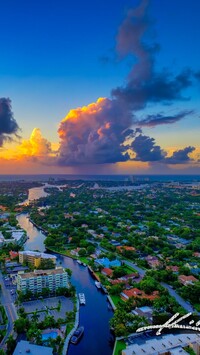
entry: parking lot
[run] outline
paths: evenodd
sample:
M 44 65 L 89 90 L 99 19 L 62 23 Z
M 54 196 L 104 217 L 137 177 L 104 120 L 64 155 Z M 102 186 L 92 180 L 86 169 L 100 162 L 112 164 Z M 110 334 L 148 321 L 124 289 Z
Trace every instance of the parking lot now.
M 25 302 L 21 303 L 23 308 L 24 306 L 25 312 L 29 314 L 29 318 L 31 318 L 32 313 L 36 311 L 40 311 L 40 321 L 44 319 L 45 315 L 52 315 L 56 321 L 59 318 L 65 318 L 66 316 L 66 312 L 73 311 L 73 303 L 71 299 L 63 296 L 57 296 L 59 297 L 46 298 L 44 299 Z M 59 299 L 61 303 L 60 311 L 57 310 L 58 305 Z

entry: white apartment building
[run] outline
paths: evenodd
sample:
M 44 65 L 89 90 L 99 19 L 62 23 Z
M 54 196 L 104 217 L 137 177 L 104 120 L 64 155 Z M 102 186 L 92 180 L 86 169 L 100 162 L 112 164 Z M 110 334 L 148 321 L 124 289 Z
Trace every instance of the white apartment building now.
M 37 293 L 41 293 L 44 288 L 46 288 L 53 292 L 58 289 L 61 288 L 66 287 L 64 288 L 69 288 L 69 278 L 68 274 L 65 270 L 65 269 L 61 267 L 57 267 L 57 268 L 49 270 L 34 270 L 34 272 L 25 273 L 23 272 L 19 272 L 17 276 L 17 290 L 23 293 L 24 295 L 27 291 L 31 291 L 33 294 Z

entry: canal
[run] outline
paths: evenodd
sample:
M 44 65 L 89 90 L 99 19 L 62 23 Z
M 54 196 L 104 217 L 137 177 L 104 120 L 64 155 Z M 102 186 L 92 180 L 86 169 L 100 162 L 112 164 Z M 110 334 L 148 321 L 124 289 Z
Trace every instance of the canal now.
M 87 267 L 80 265 L 74 260 L 70 258 L 56 254 L 57 258 L 57 265 L 61 265 L 66 268 L 70 268 L 72 271 L 72 275 L 71 282 L 76 288 L 77 293 L 82 292 L 85 294 L 86 300 L 86 305 L 80 307 L 80 325 L 83 325 L 85 330 L 84 335 L 79 344 L 77 345 L 70 344 L 68 352 L 69 355 L 111 355 L 113 346 L 112 337 L 109 327 L 109 321 L 113 314 L 108 303 L 106 295 L 95 287 L 94 280 Z M 45 235 L 29 221 L 28 214 L 20 214 L 17 218 L 20 225 L 26 231 L 29 238 L 24 245 L 24 250 L 34 250 L 45 251 L 44 241 Z M 34 199 L 39 198 L 44 196 L 42 188 L 37 189 L 37 195 L 34 190 Z M 30 188 L 29 196 L 33 196 Z

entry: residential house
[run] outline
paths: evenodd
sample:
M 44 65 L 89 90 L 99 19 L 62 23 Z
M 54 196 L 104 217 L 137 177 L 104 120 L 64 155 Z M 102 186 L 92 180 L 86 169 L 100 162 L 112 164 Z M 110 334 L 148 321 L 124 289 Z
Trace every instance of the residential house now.
M 196 282 L 198 282 L 198 278 L 197 280 L 194 276 L 190 275 L 189 276 L 183 275 L 179 275 L 178 279 L 180 283 L 184 285 L 185 286 L 189 285 L 193 285 Z
M 132 297 L 135 298 L 140 298 L 145 299 L 152 300 L 152 301 L 159 297 L 159 293 L 158 291 L 154 291 L 150 294 L 147 294 L 143 291 L 137 288 L 132 288 L 128 290 L 123 290 L 121 294 L 121 298 L 126 301 L 127 300 Z
M 154 256 L 148 255 L 145 259 L 150 267 L 153 269 L 156 269 L 161 266 L 161 264 L 158 258 Z
M 101 271 L 101 273 L 105 276 L 109 277 L 109 278 L 113 276 L 113 270 L 109 268 L 103 268 Z

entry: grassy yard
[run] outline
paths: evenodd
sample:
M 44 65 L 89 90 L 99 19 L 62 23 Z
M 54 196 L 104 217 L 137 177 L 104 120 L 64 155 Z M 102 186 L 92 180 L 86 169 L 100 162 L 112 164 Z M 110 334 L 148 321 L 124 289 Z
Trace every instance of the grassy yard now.
M 115 306 L 117 307 L 118 303 L 121 302 L 119 303 L 123 302 L 121 298 L 119 296 L 115 295 L 110 295 L 111 298 Z
M 122 340 L 118 340 L 117 339 L 116 344 L 114 355 L 121 355 L 122 349 L 123 351 L 126 347 L 125 342 Z
M 87 266 L 89 262 L 89 261 L 87 257 L 79 257 L 79 259 L 81 262 L 86 264 Z

